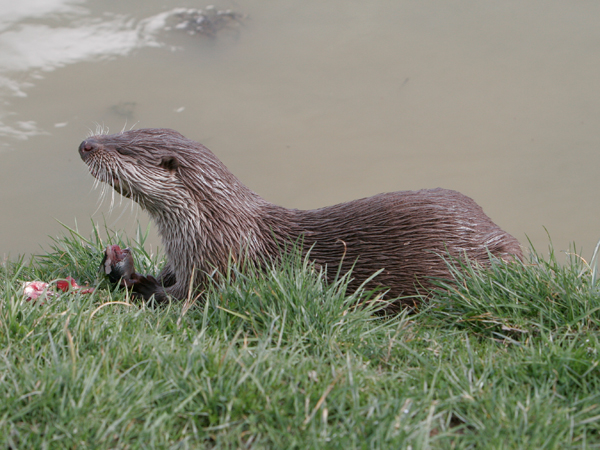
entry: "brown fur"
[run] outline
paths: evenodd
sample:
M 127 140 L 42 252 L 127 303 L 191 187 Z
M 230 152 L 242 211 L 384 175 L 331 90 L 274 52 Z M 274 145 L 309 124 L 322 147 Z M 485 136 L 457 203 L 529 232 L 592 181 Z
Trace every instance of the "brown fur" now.
M 282 244 L 303 240 L 305 250 L 311 248 L 310 255 L 318 264 L 327 267 L 329 276 L 335 275 L 342 260 L 341 273 L 353 267 L 351 287 L 355 288 L 379 270 L 384 269 L 368 287 L 381 286 L 389 290 L 388 298 L 426 293 L 432 286 L 430 277 L 450 277 L 443 255 L 461 258 L 465 256 L 484 265 L 489 262 L 488 252 L 501 259 L 522 258 L 521 249 L 517 240 L 494 224 L 473 200 L 455 191 L 439 189 L 387 193 L 314 210 L 287 209 L 268 202 L 242 184 L 206 147 L 169 129 L 141 129 L 113 135 L 98 135 L 84 141 L 78 150 L 94 176 L 146 209 L 156 224 L 164 245 L 168 261 L 158 278 L 170 296 L 180 299 L 187 297 L 193 269 L 197 275 L 193 284 L 202 285 L 208 273 L 225 270 L 229 259 L 245 256 L 258 263 L 279 254 Z

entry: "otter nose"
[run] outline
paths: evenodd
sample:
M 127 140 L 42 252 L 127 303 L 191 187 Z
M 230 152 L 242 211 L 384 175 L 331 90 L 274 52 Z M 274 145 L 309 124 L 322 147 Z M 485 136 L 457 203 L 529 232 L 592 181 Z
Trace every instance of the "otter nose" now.
M 96 150 L 97 150 L 99 145 L 98 142 L 93 139 L 87 139 L 82 142 L 79 147 L 79 151 L 81 158 L 85 160 L 86 158 Z

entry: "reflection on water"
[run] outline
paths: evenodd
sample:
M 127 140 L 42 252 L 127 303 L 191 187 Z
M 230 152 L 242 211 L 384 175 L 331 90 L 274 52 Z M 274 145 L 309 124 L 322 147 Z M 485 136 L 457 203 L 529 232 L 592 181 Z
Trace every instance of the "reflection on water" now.
M 25 97 L 27 88 L 32 86 L 33 80 L 22 80 L 17 74 L 27 74 L 27 78 L 36 79 L 42 76 L 40 72 L 47 72 L 83 61 L 99 61 L 118 56 L 123 57 L 135 50 L 145 47 L 158 47 L 162 45 L 155 37 L 158 32 L 165 29 L 166 21 L 176 13 L 177 9 L 138 20 L 128 15 L 107 13 L 101 17 L 89 16 L 89 11 L 81 6 L 82 1 L 57 1 L 52 2 L 26 1 L 6 5 L 11 7 L 0 20 L 0 91 L 6 96 L 16 96 Z M 0 135 L 22 139 L 45 132 L 37 127 L 35 121 L 16 121 L 7 123 L 10 117 L 9 113 L 2 111 L 0 126 Z M 38 23 L 39 18 L 44 18 L 48 23 Z M 36 18 L 36 24 L 27 22 Z
M 0 5 L 3 14 L 0 17 L 0 31 L 3 31 L 18 23 L 23 20 L 30 19 L 45 18 L 57 14 L 73 14 L 84 11 L 77 6 L 85 2 L 85 0 L 27 0 L 18 2 L 10 0 L 1 0 Z
M 207 37 L 178 32 L 171 21 L 179 8 L 206 8 L 196 1 L 0 0 L 0 203 L 0 253 L 34 253 L 62 230 L 56 219 L 72 226 L 76 219 L 84 235 L 90 231 L 89 218 L 131 231 L 139 219 L 145 225 L 145 215 L 125 200 L 109 214 L 107 203 L 97 210 L 98 191 L 90 191 L 94 181 L 76 153 L 80 141 L 98 127 L 115 131 L 131 127 L 171 127 L 210 147 L 242 181 L 269 200 L 288 207 L 313 208 L 387 191 L 441 186 L 458 190 L 474 198 L 498 224 L 526 244 L 526 234 L 540 250 L 547 246 L 546 226 L 557 248 L 564 250 L 573 239 L 589 256 L 599 235 L 597 199 L 599 182 L 600 62 L 600 4 L 545 1 L 449 2 L 302 0 L 279 2 L 221 0 L 215 9 L 233 9 L 247 17 L 237 28 Z

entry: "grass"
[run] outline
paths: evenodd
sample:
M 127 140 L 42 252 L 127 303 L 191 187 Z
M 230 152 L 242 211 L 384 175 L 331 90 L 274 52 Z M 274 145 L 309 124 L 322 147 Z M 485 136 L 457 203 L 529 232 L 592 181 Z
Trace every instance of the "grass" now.
M 202 297 L 161 307 L 129 300 L 125 292 L 113 290 L 96 275 L 102 250 L 109 243 L 124 243 L 120 236 L 112 235 L 107 243 L 96 233 L 88 241 L 71 230 L 48 254 L 30 261 L 6 262 L 0 271 L 0 437 L 6 448 L 230 448 L 317 449 L 390 448 L 559 449 L 600 447 L 600 373 L 599 362 L 600 297 L 594 260 L 589 264 L 574 255 L 562 266 L 552 251 L 546 260 L 534 252 L 524 264 L 495 264 L 488 272 L 456 266 L 457 284 L 446 285 L 417 314 L 382 315 L 374 293 L 353 293 L 346 291 L 346 277 L 329 286 L 311 264 L 295 255 L 264 273 L 232 271 Z M 67 277 L 99 286 L 93 294 L 63 293 L 41 303 L 24 301 L 21 283 L 30 280 L 55 280 Z M 157 272 L 162 260 L 145 252 L 141 233 L 135 246 L 136 266 L 142 272 Z

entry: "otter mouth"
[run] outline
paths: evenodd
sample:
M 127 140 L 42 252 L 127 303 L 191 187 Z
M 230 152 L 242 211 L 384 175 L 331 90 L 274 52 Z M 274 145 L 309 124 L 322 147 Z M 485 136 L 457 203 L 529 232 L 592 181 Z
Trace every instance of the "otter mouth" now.
M 113 186 L 118 193 L 127 198 L 131 198 L 131 191 L 130 191 L 122 186 L 118 186 L 114 185 Z
M 102 182 L 112 187 L 116 191 L 120 194 L 127 198 L 131 198 L 132 193 L 128 184 L 124 181 L 122 177 L 103 167 L 94 167 L 94 165 L 88 164 L 89 170 L 93 177 L 100 182 Z
M 113 175 L 112 178 L 108 184 L 112 185 L 112 186 L 118 193 L 127 198 L 131 198 L 131 191 L 127 183 L 123 182 L 123 180 Z

